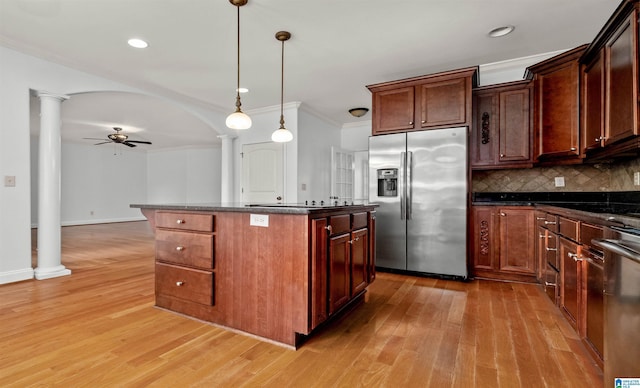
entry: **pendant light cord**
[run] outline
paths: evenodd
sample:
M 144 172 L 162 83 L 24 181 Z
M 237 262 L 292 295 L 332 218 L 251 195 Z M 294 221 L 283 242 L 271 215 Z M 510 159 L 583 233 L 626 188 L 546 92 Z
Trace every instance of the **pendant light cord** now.
M 237 6 L 237 87 L 236 108 L 237 108 L 236 112 L 240 112 L 241 108 L 240 91 L 239 93 L 240 87 L 240 6 Z
M 280 129 L 285 129 L 284 124 L 283 108 L 284 82 L 284 41 L 285 43 L 284 39 L 282 42 L 281 59 L 281 106 Z

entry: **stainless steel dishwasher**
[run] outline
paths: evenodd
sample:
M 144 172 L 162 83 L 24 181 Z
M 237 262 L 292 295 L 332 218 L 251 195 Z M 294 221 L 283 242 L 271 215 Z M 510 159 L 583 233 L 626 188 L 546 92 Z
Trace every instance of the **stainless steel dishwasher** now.
M 605 316 L 604 331 L 604 387 L 611 387 L 624 386 L 628 382 L 617 379 L 631 379 L 640 381 L 640 229 L 611 227 L 605 229 L 604 238 L 593 240 L 594 244 L 602 248 L 604 253 L 604 306 Z

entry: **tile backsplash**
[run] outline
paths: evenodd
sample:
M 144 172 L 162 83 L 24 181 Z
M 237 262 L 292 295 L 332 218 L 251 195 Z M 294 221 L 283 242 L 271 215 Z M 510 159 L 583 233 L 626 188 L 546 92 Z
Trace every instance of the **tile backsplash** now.
M 622 162 L 587 165 L 568 165 L 549 167 L 537 167 L 529 169 L 520 169 L 477 171 L 472 171 L 472 192 L 577 192 L 640 191 L 640 186 L 634 186 L 633 174 L 640 171 L 640 157 L 632 160 Z M 555 177 L 564 177 L 565 187 L 555 187 Z

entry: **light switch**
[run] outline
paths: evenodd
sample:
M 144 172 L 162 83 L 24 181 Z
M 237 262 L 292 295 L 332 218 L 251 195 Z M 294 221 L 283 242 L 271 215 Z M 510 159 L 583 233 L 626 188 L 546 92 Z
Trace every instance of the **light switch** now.
M 4 179 L 4 183 L 5 187 L 15 187 L 16 183 L 15 178 L 16 180 L 15 176 L 5 176 Z

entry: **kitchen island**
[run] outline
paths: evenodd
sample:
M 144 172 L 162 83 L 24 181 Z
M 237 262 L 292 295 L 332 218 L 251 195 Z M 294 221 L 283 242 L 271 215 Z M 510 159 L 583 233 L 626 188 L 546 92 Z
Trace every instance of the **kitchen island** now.
M 342 311 L 362 300 L 367 287 L 375 278 L 375 205 L 364 203 L 341 206 L 286 204 L 251 205 L 235 204 L 132 204 L 133 209 L 139 207 L 154 229 L 156 249 L 155 288 L 156 306 L 292 347 L 297 348 L 313 330 Z

